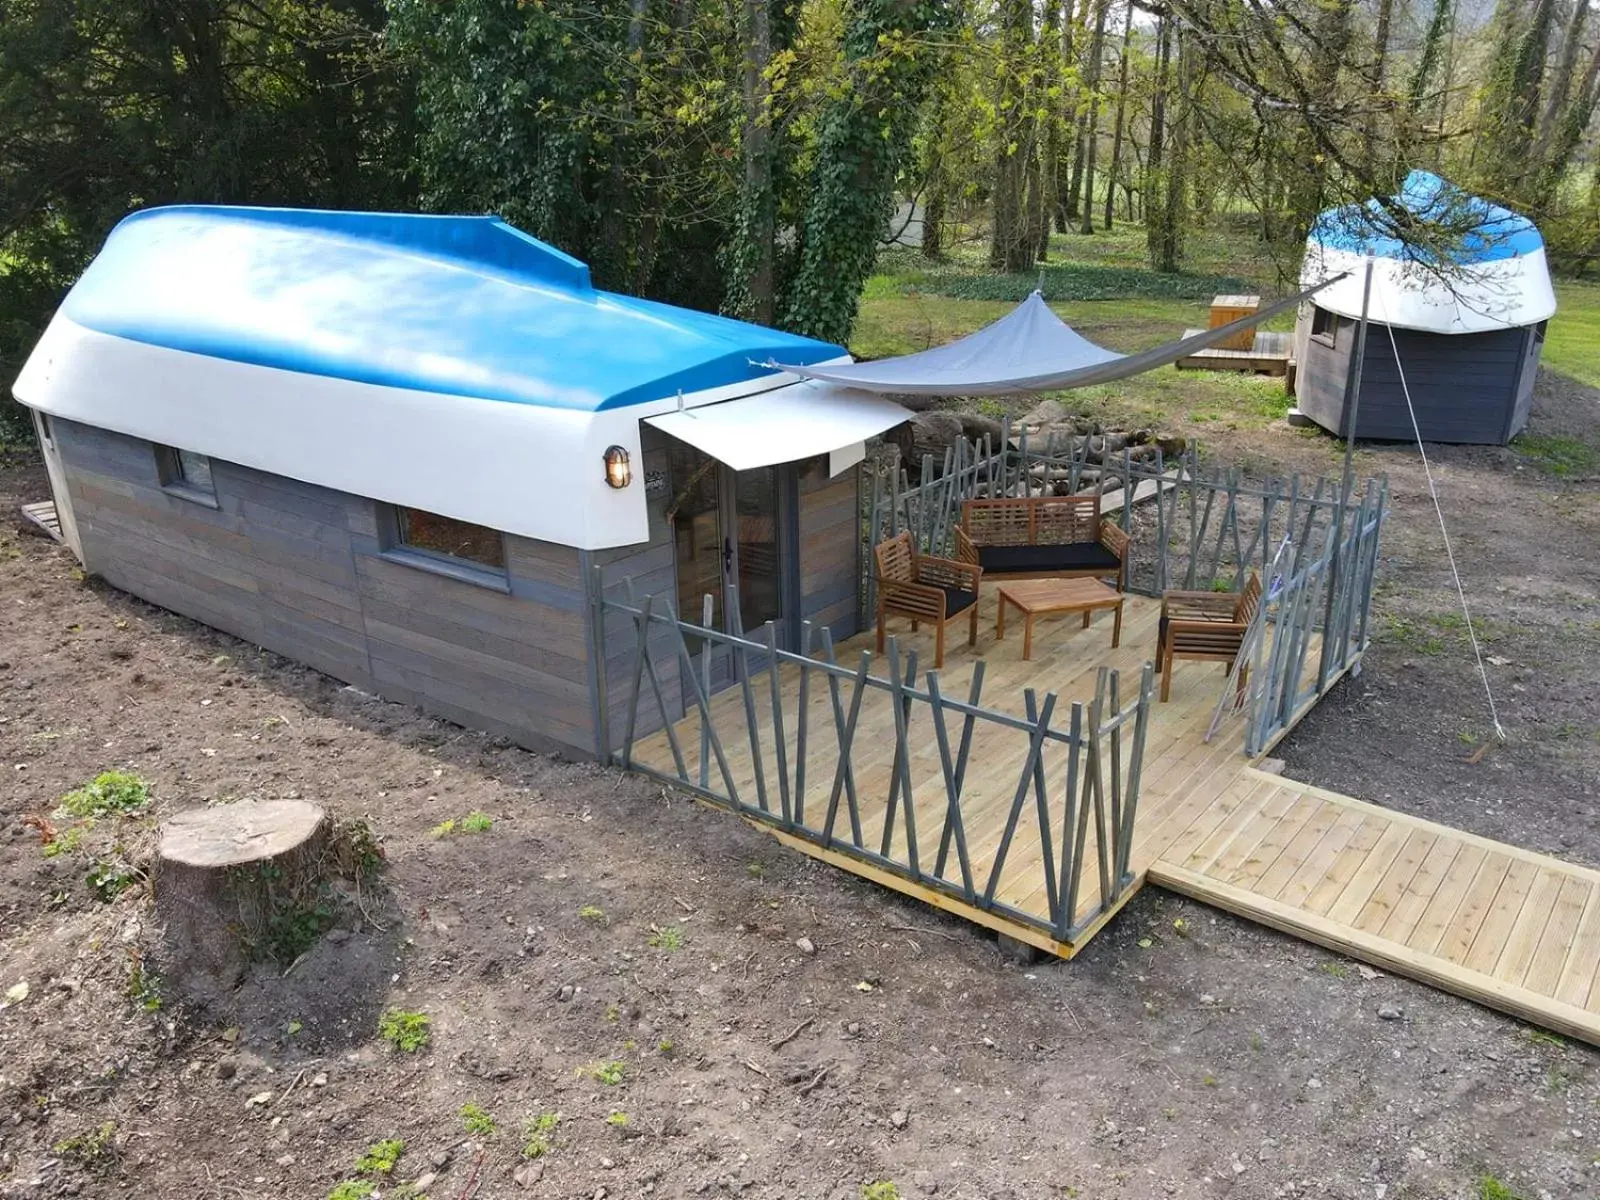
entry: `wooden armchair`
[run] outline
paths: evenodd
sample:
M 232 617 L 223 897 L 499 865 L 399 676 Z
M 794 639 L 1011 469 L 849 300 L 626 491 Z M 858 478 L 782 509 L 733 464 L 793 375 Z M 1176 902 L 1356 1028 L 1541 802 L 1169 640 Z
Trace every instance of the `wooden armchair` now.
M 974 564 L 918 554 L 909 531 L 875 546 L 877 593 L 877 651 L 884 652 L 886 618 L 889 612 L 909 617 L 914 633 L 923 619 L 936 623 L 936 669 L 942 668 L 946 622 L 964 613 L 970 613 L 969 646 L 977 643 L 978 597 L 982 569 Z
M 1194 591 L 1171 591 L 1164 595 L 1158 630 L 1156 669 L 1162 676 L 1160 700 L 1169 700 L 1173 659 L 1183 658 L 1224 662 L 1226 671 L 1231 669 L 1243 647 L 1246 634 L 1260 602 L 1261 586 L 1259 574 L 1252 570 L 1241 593 L 1225 593 Z M 1240 663 L 1237 682 L 1238 695 L 1242 700 L 1248 679 L 1248 663 Z

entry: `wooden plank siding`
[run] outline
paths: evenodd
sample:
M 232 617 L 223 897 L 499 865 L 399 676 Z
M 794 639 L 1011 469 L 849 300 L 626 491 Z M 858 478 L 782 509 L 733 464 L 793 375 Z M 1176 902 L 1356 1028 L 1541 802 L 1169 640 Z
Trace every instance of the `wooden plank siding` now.
M 1387 327 L 1375 321 L 1369 326 L 1356 435 L 1363 439 L 1411 441 L 1415 436 L 1395 355 L 1397 351 L 1424 441 L 1469 444 L 1504 444 L 1526 422 L 1527 402 L 1542 341 L 1531 329 L 1517 328 L 1475 334 L 1447 335 L 1394 328 L 1394 345 Z M 1323 338 L 1307 335 L 1296 379 L 1296 401 L 1300 410 L 1331 432 L 1342 433 L 1346 407 L 1346 385 L 1353 362 L 1358 322 L 1349 318 L 1335 317 L 1331 345 Z
M 858 470 L 851 468 L 829 479 L 826 456 L 803 464 L 797 476 L 797 521 L 800 616 L 816 625 L 828 627 L 836 644 L 857 633 L 859 626 L 859 607 L 861 524 Z
M 588 638 L 587 582 L 578 550 L 507 535 L 508 592 L 483 587 L 384 558 L 375 501 L 217 460 L 211 463 L 218 507 L 195 503 L 162 489 L 151 443 L 71 421 L 56 421 L 66 483 L 83 532 L 85 567 L 126 591 L 360 687 L 535 749 L 592 755 L 595 749 Z

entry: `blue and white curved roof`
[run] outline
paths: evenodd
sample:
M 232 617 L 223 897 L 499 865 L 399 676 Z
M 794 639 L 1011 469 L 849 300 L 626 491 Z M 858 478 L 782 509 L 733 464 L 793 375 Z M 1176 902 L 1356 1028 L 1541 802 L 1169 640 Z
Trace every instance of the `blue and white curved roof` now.
M 813 362 L 840 357 L 842 348 L 759 326 L 597 290 L 585 265 L 496 218 L 187 206 L 140 211 L 121 222 L 67 297 L 60 311 L 83 328 L 156 346 L 309 374 L 493 400 L 593 411 L 744 382 L 772 373 L 751 361 Z
M 1415 216 L 1422 224 L 1462 232 L 1443 260 L 1431 248 L 1393 236 L 1394 218 L 1377 200 L 1323 211 L 1312 225 L 1301 273 L 1302 288 L 1348 271 L 1348 276 L 1319 293 L 1316 305 L 1347 317 L 1360 318 L 1367 256 L 1374 258 L 1371 318 L 1400 327 L 1448 334 L 1473 333 L 1530 325 L 1548 319 L 1557 309 L 1541 234 L 1528 218 L 1468 193 L 1429 171 L 1413 170 L 1392 202 Z
M 138 212 L 118 225 L 65 300 L 13 386 L 18 400 L 43 412 L 373 499 L 413 506 L 543 540 L 589 549 L 636 543 L 649 535 L 641 466 L 629 488 L 605 487 L 603 455 L 611 444 L 639 453 L 640 420 L 668 412 L 701 413 L 699 425 L 732 421 L 727 402 L 762 393 L 768 444 L 796 459 L 851 444 L 905 416 L 892 404 L 797 378 L 765 363 L 850 361 L 843 348 L 763 327 L 597 290 L 584 264 L 494 218 L 184 206 Z

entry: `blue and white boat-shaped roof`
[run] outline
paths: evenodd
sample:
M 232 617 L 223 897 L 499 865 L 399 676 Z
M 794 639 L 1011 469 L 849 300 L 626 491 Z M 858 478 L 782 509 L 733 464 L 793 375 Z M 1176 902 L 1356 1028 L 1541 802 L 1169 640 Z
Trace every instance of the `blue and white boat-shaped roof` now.
M 19 400 L 42 411 L 363 496 L 417 507 L 584 549 L 627 544 L 648 536 L 642 483 L 620 490 L 604 487 L 603 455 L 613 443 L 637 454 L 640 419 L 721 404 L 717 418 L 728 424 L 731 400 L 785 389 L 763 403 L 763 434 L 797 458 L 852 444 L 905 416 L 890 404 L 808 382 L 764 364 L 850 361 L 838 346 L 734 320 L 598 290 L 584 264 L 492 217 L 180 206 L 139 211 L 119 224 L 68 296 L 13 387 Z
M 1531 325 L 1548 319 L 1557 309 L 1542 237 L 1529 218 L 1466 192 L 1429 171 L 1413 170 L 1387 208 L 1376 200 L 1323 211 L 1311 227 L 1301 273 L 1302 288 L 1347 271 L 1347 276 L 1318 294 L 1316 305 L 1354 319 L 1361 315 L 1366 260 L 1374 260 L 1371 319 L 1399 327 L 1448 334 L 1473 333 Z M 1392 208 L 1400 208 L 1437 233 L 1413 243 L 1396 236 Z

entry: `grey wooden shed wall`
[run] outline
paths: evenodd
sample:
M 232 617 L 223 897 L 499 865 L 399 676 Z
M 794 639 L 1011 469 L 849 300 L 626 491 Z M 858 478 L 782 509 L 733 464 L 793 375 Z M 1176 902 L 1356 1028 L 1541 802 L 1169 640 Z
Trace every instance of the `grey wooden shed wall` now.
M 506 538 L 510 593 L 466 583 L 382 557 L 376 502 L 217 460 L 211 463 L 218 507 L 212 508 L 171 494 L 160 485 L 154 447 L 147 441 L 57 419 L 52 422 L 83 544 L 85 567 L 122 589 L 387 698 L 418 706 L 461 724 L 499 734 L 534 749 L 594 754 L 584 579 L 577 550 L 512 536 Z
M 1414 435 L 1394 352 L 1398 351 L 1424 441 L 1448 443 L 1505 444 L 1526 425 L 1545 325 L 1450 336 L 1395 328 L 1392 347 L 1389 327 L 1372 321 L 1368 332 L 1356 437 L 1377 440 L 1411 440 Z M 1344 433 L 1347 384 L 1354 359 L 1358 321 L 1327 313 L 1331 328 L 1327 335 L 1304 334 L 1297 339 L 1304 350 L 1297 366 L 1296 397 L 1298 408 L 1330 432 Z
M 596 660 L 591 605 L 596 564 L 615 587 L 631 575 L 637 594 L 675 596 L 675 568 L 665 489 L 647 489 L 650 538 L 639 545 L 593 553 L 506 534 L 509 591 L 477 586 L 384 555 L 379 502 L 212 459 L 217 507 L 197 503 L 164 489 L 151 442 L 59 418 L 51 422 L 83 544 L 85 567 L 119 588 L 362 688 L 538 750 L 596 755 L 602 668 L 613 743 L 619 743 L 637 641 L 630 622 L 608 617 L 603 668 Z M 859 520 L 856 470 L 828 479 L 825 459 L 795 469 L 794 542 L 800 554 L 800 617 L 830 625 L 837 640 L 856 632 Z M 641 700 L 637 732 L 649 732 L 684 715 L 676 660 L 671 653 L 655 653 L 668 710 L 660 713 L 648 692 Z M 642 457 L 642 481 L 666 467 L 664 442 L 652 430 Z

